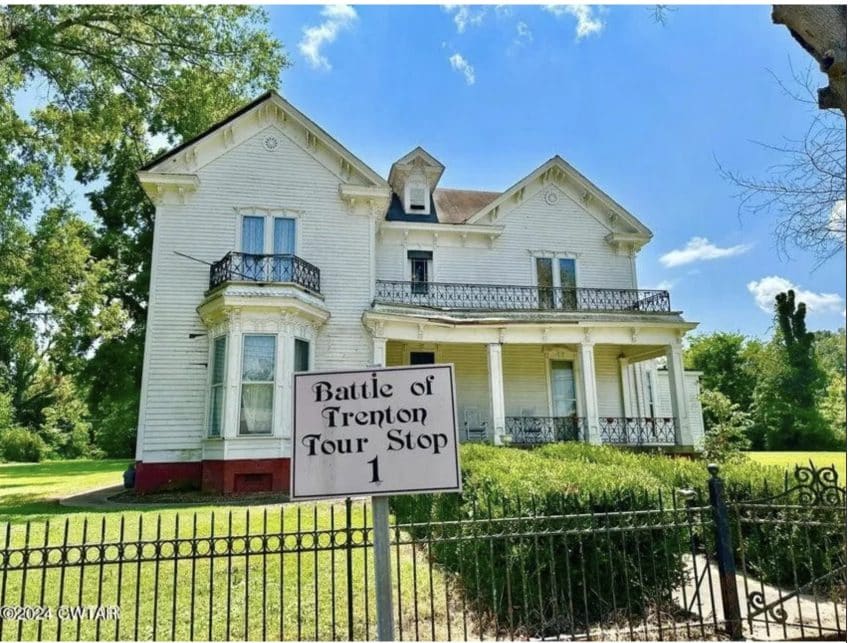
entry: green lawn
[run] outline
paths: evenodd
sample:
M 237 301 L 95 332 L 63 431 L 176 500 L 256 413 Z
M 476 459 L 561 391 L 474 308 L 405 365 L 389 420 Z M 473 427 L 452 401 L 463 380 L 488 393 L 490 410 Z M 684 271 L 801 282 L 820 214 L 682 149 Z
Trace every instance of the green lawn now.
M 100 555 L 95 547 L 81 553 L 81 544 L 124 543 L 126 556 L 133 560 L 139 541 L 146 561 L 117 564 L 41 568 L 41 552 L 29 552 L 29 570 L 21 568 L 22 551 L 10 555 L 15 569 L 0 575 L 1 603 L 16 605 L 121 605 L 120 621 L 86 621 L 61 623 L 56 617 L 43 621 L 7 622 L 0 628 L 0 641 L 45 639 L 184 639 L 275 638 L 346 639 L 346 550 L 328 550 L 332 537 L 337 544 L 344 542 L 345 508 L 341 501 L 245 507 L 220 505 L 117 508 L 101 512 L 62 507 L 55 499 L 120 482 L 126 461 L 74 461 L 0 465 L 0 549 L 30 547 L 67 545 L 71 561 L 94 560 Z M 452 615 L 452 635 L 462 630 L 455 593 L 439 568 L 429 566 L 425 552 L 406 544 L 394 551 L 394 595 L 401 585 L 401 618 L 404 636 L 409 639 L 417 626 L 430 634 L 432 608 L 439 638 L 446 638 L 447 613 Z M 355 636 L 362 640 L 377 636 L 371 551 L 357 546 L 352 553 Z M 231 556 L 208 556 L 211 540 L 200 540 L 197 559 L 189 557 L 193 538 L 215 538 L 214 551 L 227 552 L 227 539 L 232 538 Z M 356 502 L 352 527 L 371 526 L 367 502 Z M 267 547 L 279 550 L 282 537 L 284 553 L 261 554 L 264 534 Z M 117 546 L 102 549 L 107 559 L 117 556 Z M 155 561 L 155 541 L 167 541 Z M 47 556 L 49 564 L 59 555 L 57 550 Z M 181 555 L 174 556 L 174 541 Z M 436 603 L 431 603 L 431 583 Z
M 130 462 L 125 460 L 75 460 L 71 461 L 53 461 L 34 464 L 0 464 L 0 521 L 11 521 L 26 520 L 69 511 L 58 504 L 58 499 L 95 489 L 122 484 L 122 474 Z
M 808 466 L 810 461 L 814 463 L 816 467 L 826 467 L 833 465 L 839 474 L 842 484 L 846 484 L 846 452 L 814 452 L 796 451 L 794 452 L 750 452 L 749 456 L 754 460 L 762 464 L 781 467 L 793 471 L 795 465 Z

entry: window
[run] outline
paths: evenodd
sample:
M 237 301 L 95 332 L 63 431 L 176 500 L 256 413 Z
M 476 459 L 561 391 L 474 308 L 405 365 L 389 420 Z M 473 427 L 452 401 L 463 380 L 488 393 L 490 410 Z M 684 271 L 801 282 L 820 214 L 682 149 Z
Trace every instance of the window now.
M 548 309 L 559 308 L 567 310 L 577 310 L 577 284 L 575 259 L 562 257 L 535 257 L 535 267 L 537 280 L 539 304 L 541 308 Z
M 414 351 L 410 351 L 410 365 L 427 365 L 435 363 L 435 356 L 434 352 Z
M 310 345 L 308 341 L 299 339 L 295 339 L 294 344 L 294 368 L 295 372 L 300 372 L 309 371 L 310 369 L 309 359 Z
M 536 258 L 536 264 L 537 280 L 539 304 L 540 308 L 550 309 L 554 307 L 553 275 L 552 272 L 552 260 L 549 258 Z
M 281 282 L 293 280 L 293 268 L 294 264 L 292 256 L 295 252 L 295 219 L 275 216 L 273 232 L 273 250 L 272 280 Z
M 410 261 L 411 287 L 412 294 L 428 294 L 428 287 L 430 266 L 434 254 L 430 251 L 414 251 L 412 250 L 408 252 L 408 260 Z
M 427 203 L 427 188 L 423 186 L 411 186 L 408 188 L 409 194 L 409 210 L 418 213 L 424 213 L 428 210 Z
M 224 388 L 225 363 L 226 355 L 226 336 L 220 336 L 215 339 L 213 343 L 211 382 L 210 405 L 208 433 L 209 437 L 220 437 L 221 435 Z
M 245 216 L 242 220 L 242 253 L 249 256 L 243 256 L 242 277 L 247 280 L 263 280 L 263 260 L 261 256 L 264 252 L 265 221 L 264 217 L 254 216 Z
M 244 335 L 243 341 L 242 380 L 239 431 L 240 435 L 253 435 L 272 434 L 273 410 L 276 336 L 272 335 Z

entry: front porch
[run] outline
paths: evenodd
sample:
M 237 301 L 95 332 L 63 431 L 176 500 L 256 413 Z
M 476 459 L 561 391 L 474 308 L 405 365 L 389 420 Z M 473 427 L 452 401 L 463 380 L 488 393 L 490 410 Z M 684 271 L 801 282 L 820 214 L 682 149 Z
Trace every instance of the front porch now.
M 697 375 L 680 371 L 680 397 L 686 412 L 675 413 L 668 371 L 658 371 L 654 358 L 668 354 L 669 346 L 576 343 L 572 344 L 486 343 L 463 343 L 385 340 L 385 362 L 389 366 L 430 363 L 451 363 L 455 365 L 458 414 L 461 440 L 527 446 L 554 442 L 573 441 L 670 450 L 692 449 L 702 434 L 702 423 L 691 416 L 699 413 Z

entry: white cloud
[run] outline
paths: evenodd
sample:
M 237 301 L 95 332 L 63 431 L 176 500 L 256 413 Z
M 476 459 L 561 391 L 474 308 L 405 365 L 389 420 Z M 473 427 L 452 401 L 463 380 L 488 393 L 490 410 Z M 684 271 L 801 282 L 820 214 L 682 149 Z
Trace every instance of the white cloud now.
M 804 302 L 809 311 L 826 311 L 839 312 L 845 309 L 841 295 L 834 293 L 817 293 L 801 288 L 785 278 L 777 276 L 769 276 L 756 281 L 752 281 L 747 284 L 747 288 L 754 297 L 755 302 L 764 312 L 774 313 L 775 297 L 778 293 L 792 289 L 796 292 L 796 302 Z
M 576 38 L 581 39 L 593 34 L 600 33 L 605 25 L 604 21 L 600 18 L 598 9 L 588 5 L 547 5 L 542 8 L 557 17 L 565 15 L 572 15 L 576 20 Z
M 475 82 L 475 71 L 473 66 L 459 53 L 455 53 L 448 59 L 453 69 L 460 72 L 464 75 L 466 83 L 472 86 Z
M 833 235 L 841 239 L 846 243 L 846 200 L 840 200 L 835 203 L 831 210 L 828 226 L 828 231 Z
M 716 246 L 707 239 L 702 237 L 692 237 L 684 248 L 670 251 L 660 257 L 660 262 L 667 267 L 674 267 L 700 261 L 714 260 L 743 254 L 751 248 L 753 244 L 741 244 L 723 248 Z
M 487 8 L 472 8 L 466 5 L 456 5 L 448 4 L 443 6 L 443 10 L 453 15 L 453 19 L 458 33 L 464 33 L 468 26 L 479 26 L 482 22 L 487 12 Z
M 517 36 L 514 43 L 519 45 L 525 42 L 531 42 L 533 39 L 532 33 L 530 29 L 526 23 L 522 21 L 519 21 L 516 26 L 516 30 Z
M 330 61 L 321 53 L 321 49 L 326 45 L 334 42 L 340 31 L 350 27 L 359 18 L 354 8 L 348 5 L 326 5 L 320 13 L 325 19 L 320 25 L 304 28 L 302 40 L 298 43 L 298 49 L 313 68 L 327 70 L 331 69 Z

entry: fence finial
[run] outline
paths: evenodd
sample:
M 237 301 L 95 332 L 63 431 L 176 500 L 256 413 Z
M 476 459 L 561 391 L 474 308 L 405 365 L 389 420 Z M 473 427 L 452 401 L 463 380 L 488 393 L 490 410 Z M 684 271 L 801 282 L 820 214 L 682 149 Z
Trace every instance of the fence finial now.
M 712 477 L 717 477 L 719 473 L 719 469 L 720 469 L 719 465 L 715 463 L 712 463 L 707 466 L 708 471 Z

